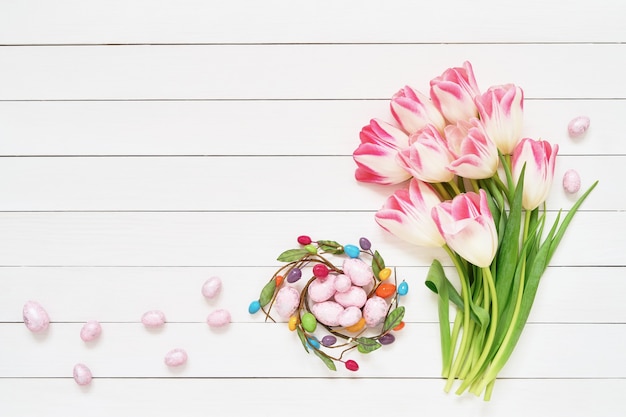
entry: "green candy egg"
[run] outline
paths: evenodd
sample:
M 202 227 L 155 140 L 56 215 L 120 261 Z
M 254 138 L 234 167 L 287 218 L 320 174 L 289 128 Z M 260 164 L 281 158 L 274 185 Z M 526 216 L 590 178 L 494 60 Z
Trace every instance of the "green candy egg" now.
M 317 326 L 317 321 L 314 315 L 310 313 L 305 313 L 301 318 L 302 328 L 303 326 L 304 330 L 310 333 L 315 331 Z

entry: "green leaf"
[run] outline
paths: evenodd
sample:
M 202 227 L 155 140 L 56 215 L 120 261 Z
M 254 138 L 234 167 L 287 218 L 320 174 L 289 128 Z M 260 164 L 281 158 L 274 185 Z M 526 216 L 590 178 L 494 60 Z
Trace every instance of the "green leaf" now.
M 357 348 L 359 352 L 366 354 L 374 351 L 378 349 L 382 346 L 380 342 L 372 338 L 364 337 L 360 337 L 355 340 L 357 344 Z
M 425 284 L 433 291 L 439 295 L 438 306 L 442 360 L 442 368 L 444 371 L 449 370 L 451 363 L 451 339 L 449 317 L 449 310 L 448 281 L 440 262 L 434 259 L 429 269 Z
M 319 350 L 315 349 L 314 348 L 314 353 L 321 359 L 328 368 L 329 369 L 333 371 L 336 371 L 336 367 L 333 360 L 324 353 Z
M 304 334 L 300 327 L 297 327 L 296 331 L 299 338 L 306 352 L 309 353 L 308 342 L 305 335 Z
M 382 333 L 386 333 L 395 327 L 399 325 L 403 318 L 405 313 L 405 306 L 401 306 L 396 308 L 389 313 L 386 318 L 383 326 Z
M 382 257 L 378 251 L 375 251 L 373 256 L 372 263 L 372 269 L 375 277 L 378 279 L 380 271 L 385 268 L 385 263 Z
M 343 254 L 344 250 L 342 245 L 335 241 L 329 240 L 318 240 L 317 242 L 320 249 L 325 252 L 327 253 L 334 254 L 338 255 Z
M 289 249 L 280 254 L 277 260 L 283 262 L 293 262 L 298 260 L 310 253 L 305 249 Z
M 447 278 L 438 260 L 434 260 L 430 268 L 426 279 L 425 284 L 430 290 L 437 294 L 441 294 L 444 290 L 443 286 L 445 285 L 445 291 L 447 294 L 446 298 L 455 305 L 462 311 L 464 310 L 464 303 L 462 297 L 453 285 Z M 480 325 L 480 320 L 472 309 L 470 309 L 470 318 Z M 441 268 L 441 273 L 433 271 L 431 276 L 431 271 L 435 262 L 439 265 L 436 269 Z
M 273 297 L 276 287 L 276 282 L 273 278 L 264 286 L 262 290 L 259 298 L 259 302 L 262 307 L 263 307 L 269 303 Z

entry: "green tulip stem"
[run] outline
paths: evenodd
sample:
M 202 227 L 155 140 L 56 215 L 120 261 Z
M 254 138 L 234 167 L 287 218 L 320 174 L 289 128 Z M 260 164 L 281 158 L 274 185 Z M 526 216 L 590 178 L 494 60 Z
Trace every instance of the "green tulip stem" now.
M 474 192 L 478 194 L 480 189 L 480 187 L 477 180 L 475 179 L 470 179 L 470 182 L 472 186 Z
M 457 314 L 456 314 L 451 335 L 451 341 L 450 346 L 451 346 L 449 358 L 446 359 L 442 372 L 442 377 L 446 378 L 450 375 L 450 367 L 454 358 L 454 354 L 458 340 L 458 336 L 460 332 L 461 326 L 463 322 L 463 311 L 457 309 Z
M 455 195 L 459 195 L 463 193 L 462 192 L 459 188 L 455 181 L 451 180 L 453 181 L 450 181 L 446 184 L 449 184 L 453 191 L 454 191 Z
M 451 198 L 450 194 L 448 192 L 445 188 L 442 183 L 431 183 L 431 184 L 439 194 L 442 199 L 445 200 L 450 200 Z
M 462 265 L 457 254 L 452 251 L 446 243 L 443 247 L 456 267 L 460 280 L 462 289 L 463 305 L 464 310 L 463 315 L 463 332 L 459 349 L 457 356 L 453 363 L 444 388 L 445 392 L 449 392 L 459 370 L 461 363 L 460 358 L 464 357 L 470 337 L 470 312 L 469 291 L 468 282 L 465 270 Z
M 463 382 L 456 392 L 459 396 L 461 394 L 470 386 L 481 370 L 490 352 L 495 336 L 498 320 L 498 301 L 496 295 L 495 285 L 491 271 L 489 267 L 482 267 L 483 277 L 485 284 L 485 292 L 490 291 L 491 293 L 491 314 L 487 339 L 484 346 L 481 354 L 476 363 L 467 377 Z

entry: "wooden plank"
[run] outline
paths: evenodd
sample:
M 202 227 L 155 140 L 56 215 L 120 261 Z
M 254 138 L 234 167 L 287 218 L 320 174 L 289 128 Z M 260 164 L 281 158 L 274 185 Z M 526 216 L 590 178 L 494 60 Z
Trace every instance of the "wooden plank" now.
M 233 322 L 242 323 L 259 322 L 259 317 L 248 313 L 247 304 L 258 297 L 262 287 L 270 279 L 277 268 L 269 267 L 235 267 L 228 267 L 45 267 L 0 267 L 0 322 L 22 322 L 22 306 L 28 300 L 36 300 L 44 306 L 54 323 L 83 322 L 94 319 L 103 322 L 138 322 L 143 312 L 155 309 L 163 310 L 169 322 L 185 322 L 202 323 L 210 312 L 218 308 L 230 309 Z M 620 308 L 626 288 L 624 277 L 624 267 L 550 267 L 543 276 L 529 321 L 535 323 L 626 323 L 626 309 Z M 405 322 L 430 323 L 438 322 L 437 307 L 437 296 L 425 287 L 424 282 L 428 267 L 401 267 L 397 267 L 396 280 L 408 282 L 410 293 L 399 301 L 406 307 Z M 222 291 L 216 299 L 206 300 L 199 290 L 206 279 L 216 275 L 222 279 Z M 454 269 L 447 266 L 446 273 L 450 280 L 459 286 Z M 280 316 L 273 314 L 274 319 L 285 322 Z M 301 288 L 304 283 L 303 279 L 296 287 Z
M 462 44 L 292 45 L 244 45 L 114 46 L 0 47 L 0 100 L 33 100 L 224 99 L 386 99 L 406 83 L 424 91 L 428 86 L 429 80 L 441 74 L 446 68 L 461 65 L 464 60 L 472 61 L 479 86 L 484 89 L 491 85 L 513 82 L 523 87 L 528 98 L 626 98 L 626 85 L 613 82 L 621 77 L 626 45 L 621 44 Z
M 240 0 L 221 3 L 192 0 L 152 2 L 147 0 L 119 1 L 92 1 L 87 4 L 74 0 L 57 1 L 54 5 L 34 0 L 5 2 L 0 9 L 0 43 L 6 44 L 119 43 L 261 43 L 292 42 L 296 43 L 345 42 L 467 42 L 619 42 L 625 39 L 622 20 L 624 9 L 620 1 L 601 0 L 593 3 L 577 0 L 568 2 L 567 7 L 558 4 L 548 5 L 538 0 L 529 0 L 522 3 L 503 3 L 496 0 L 481 1 L 479 5 L 458 0 L 445 0 L 433 2 L 396 1 L 392 2 L 351 0 L 339 3 L 328 0 L 312 2 L 305 1 L 267 0 L 260 2 Z
M 384 253 L 388 263 L 397 266 L 428 266 L 434 257 L 445 258 L 441 249 L 419 248 L 403 243 L 383 230 L 375 223 L 371 212 L 126 212 L 90 213 L 62 212 L 0 213 L 0 265 L 13 266 L 274 266 L 279 253 L 296 245 L 295 238 L 301 234 L 309 234 L 315 239 L 333 239 L 345 244 L 358 241 L 359 237 L 366 236 Z M 574 219 L 552 261 L 552 266 L 625 266 L 623 249 L 626 245 L 626 211 L 613 212 L 580 212 Z M 548 213 L 548 225 L 554 220 L 554 213 Z
M 388 99 L 377 100 L 197 101 L 86 101 L 48 102 L 44 101 L 0 102 L 0 136 L 6 139 L 0 142 L 0 155 L 301 155 L 350 155 L 358 144 L 359 130 L 373 118 L 391 121 Z M 626 141 L 615 140 L 615 133 L 621 129 L 621 119 L 615 115 L 626 114 L 626 100 L 525 100 L 525 136 L 546 139 L 560 144 L 560 154 L 577 155 L 626 154 Z M 583 138 L 572 140 L 567 133 L 567 123 L 578 115 L 590 116 L 591 126 Z M 398 80 L 396 87 L 401 88 L 402 80 Z

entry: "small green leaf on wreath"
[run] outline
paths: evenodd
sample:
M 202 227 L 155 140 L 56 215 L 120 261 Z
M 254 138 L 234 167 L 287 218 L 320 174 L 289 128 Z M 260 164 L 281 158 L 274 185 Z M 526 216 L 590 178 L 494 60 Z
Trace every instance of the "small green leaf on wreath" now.
M 271 300 L 274 294 L 276 287 L 276 281 L 273 279 L 266 284 L 262 290 L 259 298 L 259 302 L 262 307 L 263 307 L 268 304 Z
M 403 319 L 405 312 L 405 306 L 400 306 L 391 311 L 386 318 L 384 323 L 382 332 L 385 333 L 389 331 L 400 324 Z
M 335 371 L 336 371 L 336 367 L 333 360 L 330 358 L 324 353 L 316 349 L 314 349 L 314 353 L 321 359 L 330 370 Z
M 365 337 L 360 337 L 355 340 L 357 344 L 357 348 L 359 352 L 366 354 L 374 351 L 378 349 L 383 345 L 376 340 L 371 338 Z
M 321 250 L 327 253 L 338 255 L 343 254 L 344 250 L 343 249 L 343 245 L 342 245 L 335 241 L 329 240 L 318 240 L 317 242 Z
M 302 330 L 299 327 L 295 330 L 297 330 L 297 334 L 306 352 L 309 353 L 308 342 Z
M 296 261 L 309 254 L 309 251 L 305 249 L 289 249 L 280 254 L 277 260 L 283 262 L 292 262 Z
M 372 270 L 375 277 L 378 278 L 379 276 L 380 271 L 384 269 L 385 267 L 385 263 L 382 257 L 377 250 L 376 252 L 375 250 L 372 260 Z

